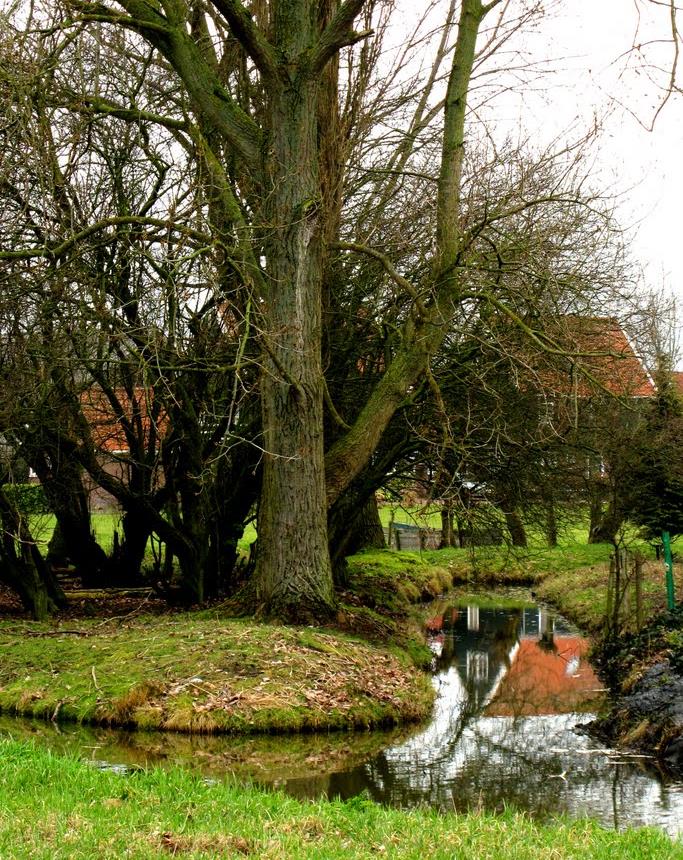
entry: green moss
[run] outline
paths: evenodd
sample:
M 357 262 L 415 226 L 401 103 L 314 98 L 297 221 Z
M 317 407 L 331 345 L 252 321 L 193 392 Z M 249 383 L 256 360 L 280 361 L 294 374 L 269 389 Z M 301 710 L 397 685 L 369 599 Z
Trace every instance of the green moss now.
M 387 612 L 400 613 L 405 612 L 410 604 L 422 600 L 432 599 L 445 592 L 451 587 L 453 579 L 451 570 L 444 564 L 426 560 L 418 554 L 388 550 L 374 550 L 348 558 L 348 589 L 357 601 L 372 608 L 380 608 Z
M 429 714 L 433 695 L 428 679 L 414 670 L 407 655 L 331 631 L 263 625 L 201 613 L 135 619 L 124 624 L 84 620 L 65 628 L 48 624 L 0 622 L 0 695 L 0 710 L 43 718 L 201 733 L 337 729 L 399 723 L 421 719 Z

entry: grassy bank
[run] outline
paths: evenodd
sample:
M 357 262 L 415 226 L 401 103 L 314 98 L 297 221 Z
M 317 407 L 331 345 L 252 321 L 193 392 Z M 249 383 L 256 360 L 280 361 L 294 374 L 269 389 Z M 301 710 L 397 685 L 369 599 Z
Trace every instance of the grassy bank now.
M 363 596 L 374 593 L 377 603 L 386 602 L 391 606 L 404 599 L 427 599 L 441 593 L 450 584 L 495 585 L 533 584 L 551 575 L 569 577 L 582 568 L 608 564 L 611 548 L 608 544 L 591 545 L 579 540 L 551 548 L 540 543 L 524 548 L 497 546 L 427 550 L 419 552 L 384 550 L 361 553 L 348 559 L 351 575 L 350 588 Z
M 556 573 L 549 574 L 537 586 L 538 596 L 555 604 L 568 617 L 594 636 L 596 643 L 593 658 L 613 694 L 613 706 L 594 723 L 594 728 L 610 743 L 654 754 L 666 765 L 679 771 L 683 768 L 683 755 L 680 750 L 683 728 L 678 707 L 683 681 L 683 610 L 667 613 L 664 562 L 649 561 L 644 564 L 642 590 L 643 629 L 637 629 L 633 596 L 620 617 L 619 637 L 607 635 L 606 623 L 608 582 L 608 565 L 594 565 L 576 570 L 570 577 Z M 680 601 L 683 592 L 683 565 L 674 564 L 675 589 Z
M 609 544 L 588 544 L 584 537 L 551 548 L 535 542 L 526 548 L 496 546 L 415 552 L 375 551 L 359 554 L 349 559 L 350 589 L 370 605 L 404 608 L 408 601 L 430 599 L 444 592 L 451 585 L 460 585 L 493 587 L 521 584 L 532 586 L 540 597 L 551 602 L 589 633 L 599 633 L 604 625 L 607 597 L 609 560 L 614 548 Z M 643 544 L 635 544 L 646 556 L 642 594 L 645 618 L 652 618 L 666 610 L 666 593 L 663 562 L 653 561 L 651 549 Z M 683 564 L 677 563 L 674 567 L 677 595 L 683 597 Z
M 28 744 L 0 741 L 3 767 L 0 771 L 0 855 L 4 858 L 50 858 L 166 858 L 170 856 L 201 858 L 252 856 L 262 858 L 313 858 L 317 860 L 378 857 L 464 860 L 475 856 L 484 860 L 535 860 L 539 857 L 574 860 L 682 860 L 683 850 L 658 831 L 646 829 L 615 834 L 589 822 L 559 822 L 545 827 L 511 812 L 498 817 L 483 814 L 441 815 L 425 810 L 397 811 L 358 798 L 350 802 L 300 802 L 280 794 L 203 781 L 180 769 L 156 770 L 125 775 L 99 771 L 70 758 L 55 757 Z
M 539 581 L 536 590 L 540 597 L 553 603 L 569 618 L 573 620 L 587 632 L 596 635 L 602 633 L 605 622 L 609 572 L 608 555 L 604 562 L 577 567 L 568 577 L 567 571 L 556 570 L 550 571 Z M 663 562 L 647 561 L 644 566 L 642 590 L 644 620 L 648 621 L 666 612 L 666 588 Z M 683 594 L 683 564 L 674 564 L 676 591 L 680 598 Z M 635 620 L 635 607 L 631 600 L 631 613 L 625 613 L 626 627 L 632 626 Z
M 219 732 L 298 731 L 356 728 L 416 721 L 429 714 L 434 693 L 427 677 L 417 671 L 406 654 L 396 649 L 392 652 L 346 635 L 308 628 L 289 628 L 252 623 L 207 612 L 135 618 L 121 621 L 84 619 L 54 623 L 0 621 L 0 711 L 50 719 L 191 732 Z
M 434 692 L 428 677 L 415 668 L 430 664 L 431 654 L 422 641 L 418 613 L 411 614 L 412 604 L 441 595 L 453 585 L 454 572 L 448 557 L 443 565 L 412 554 L 385 551 L 351 558 L 347 589 L 340 595 L 339 630 L 282 627 L 261 624 L 214 611 L 114 618 L 87 617 L 41 623 L 15 620 L 0 620 L 0 712 L 63 721 L 198 733 L 238 733 L 319 731 L 403 724 L 421 720 L 430 715 Z

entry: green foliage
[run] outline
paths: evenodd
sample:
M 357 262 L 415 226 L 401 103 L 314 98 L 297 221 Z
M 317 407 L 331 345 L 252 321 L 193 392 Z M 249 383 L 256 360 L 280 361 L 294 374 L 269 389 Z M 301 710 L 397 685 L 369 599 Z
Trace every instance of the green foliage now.
M 670 374 L 662 372 L 658 380 L 658 395 L 647 414 L 643 430 L 636 439 L 627 457 L 623 478 L 623 485 L 628 513 L 632 520 L 643 527 L 648 537 L 657 537 L 664 531 L 669 531 L 672 536 L 683 534 L 683 448 L 680 442 L 683 438 L 683 403 L 674 387 Z
M 27 516 L 35 516 L 49 513 L 49 508 L 42 485 L 38 484 L 23 483 L 21 484 L 3 484 L 3 490 L 9 499 L 15 506 L 20 513 Z

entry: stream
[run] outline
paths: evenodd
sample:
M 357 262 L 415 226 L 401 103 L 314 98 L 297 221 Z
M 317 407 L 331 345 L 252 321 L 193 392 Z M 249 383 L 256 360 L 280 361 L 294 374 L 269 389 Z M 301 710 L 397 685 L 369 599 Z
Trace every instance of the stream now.
M 605 693 L 586 656 L 588 643 L 566 620 L 520 595 L 487 595 L 451 597 L 430 606 L 427 627 L 435 665 L 433 680 L 437 693 L 432 721 L 418 729 L 313 735 L 250 737 L 192 737 L 170 734 L 119 731 L 72 725 L 60 726 L 8 717 L 0 718 L 0 733 L 17 738 L 34 737 L 59 752 L 75 752 L 95 765 L 125 771 L 150 764 L 173 763 L 197 769 L 208 778 L 232 777 L 278 787 L 298 797 L 351 798 L 363 792 L 378 802 L 405 807 L 425 803 L 443 810 L 500 810 L 512 806 L 542 820 L 563 812 L 574 818 L 589 816 L 612 828 L 654 824 L 674 836 L 683 836 L 683 781 L 661 771 L 651 759 L 605 748 L 576 727 L 591 720 Z

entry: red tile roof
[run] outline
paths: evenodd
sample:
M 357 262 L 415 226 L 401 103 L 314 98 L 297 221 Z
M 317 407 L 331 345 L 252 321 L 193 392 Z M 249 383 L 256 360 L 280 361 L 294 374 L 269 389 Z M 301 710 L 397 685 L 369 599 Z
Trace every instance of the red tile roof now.
M 567 353 L 567 376 L 563 378 L 557 371 L 552 371 L 549 384 L 564 393 L 575 393 L 579 396 L 586 397 L 602 389 L 614 395 L 630 397 L 652 397 L 656 393 L 653 381 L 632 346 L 620 323 L 612 318 L 597 318 L 574 316 L 567 316 L 557 319 L 556 330 L 549 333 L 554 342 Z
M 167 422 L 164 415 L 153 417 L 150 413 L 154 397 L 153 390 L 139 386 L 134 390 L 132 399 L 122 388 L 117 388 L 114 393 L 119 408 L 115 409 L 110 400 L 100 388 L 92 388 L 82 393 L 80 399 L 83 413 L 90 427 L 94 443 L 98 450 L 109 453 L 126 453 L 130 450 L 123 425 L 124 421 L 134 422 L 134 418 L 139 418 L 146 445 L 154 428 L 160 435 Z

